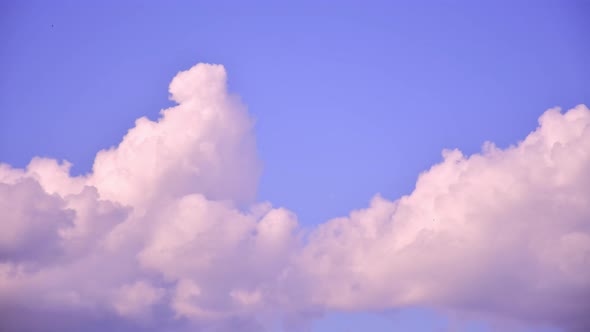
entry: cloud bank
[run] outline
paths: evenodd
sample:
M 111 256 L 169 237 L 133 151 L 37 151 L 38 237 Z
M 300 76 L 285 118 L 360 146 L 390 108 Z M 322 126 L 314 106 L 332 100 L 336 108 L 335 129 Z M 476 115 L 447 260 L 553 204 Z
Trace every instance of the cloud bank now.
M 254 201 L 260 168 L 256 153 L 253 122 L 238 97 L 228 93 L 223 66 L 200 64 L 178 74 L 170 84 L 171 99 L 179 104 L 163 111 L 158 121 L 140 117 L 117 146 L 97 153 L 91 174 L 75 177 L 69 175 L 70 163 L 35 157 L 24 170 L 0 163 L 0 329 L 8 331 L 68 331 L 83 330 L 144 331 L 254 331 L 306 329 L 305 320 L 329 311 L 381 311 L 418 305 L 528 324 L 557 326 L 569 331 L 590 331 L 590 176 L 590 111 L 583 104 L 562 114 L 558 109 L 547 110 L 539 119 L 539 127 L 518 144 L 502 150 L 486 142 L 481 153 L 466 157 L 458 150 L 443 151 L 443 160 L 420 175 L 413 192 L 392 202 L 376 194 L 367 208 L 351 212 L 347 217 L 333 219 L 305 232 L 291 211 Z

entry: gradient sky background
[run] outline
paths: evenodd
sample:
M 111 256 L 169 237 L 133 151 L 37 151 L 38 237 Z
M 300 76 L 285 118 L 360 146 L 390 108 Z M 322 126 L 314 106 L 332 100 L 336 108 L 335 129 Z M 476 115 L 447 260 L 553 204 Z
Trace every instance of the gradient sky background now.
M 486 140 L 503 147 L 516 143 L 536 127 L 539 114 L 555 105 L 567 109 L 579 104 L 590 104 L 590 1 L 443 1 L 339 3 L 309 1 L 265 3 L 227 2 L 125 2 L 105 1 L 92 3 L 53 1 L 1 1 L 0 10 L 0 161 L 22 168 L 36 155 L 72 161 L 74 175 L 89 172 L 96 151 L 118 143 L 137 118 L 144 115 L 156 120 L 159 110 L 171 106 L 166 90 L 172 76 L 198 62 L 222 63 L 228 71 L 230 90 L 239 95 L 256 119 L 256 132 L 259 156 L 265 165 L 257 197 L 296 212 L 302 225 L 311 226 L 364 206 L 376 192 L 391 200 L 411 192 L 418 174 L 440 160 L 442 148 L 457 148 L 468 154 L 477 152 Z M 447 317 L 419 308 L 395 314 L 332 314 L 316 322 L 314 332 L 360 331 L 434 331 L 447 325 Z M 474 322 L 471 331 L 489 331 L 486 323 Z

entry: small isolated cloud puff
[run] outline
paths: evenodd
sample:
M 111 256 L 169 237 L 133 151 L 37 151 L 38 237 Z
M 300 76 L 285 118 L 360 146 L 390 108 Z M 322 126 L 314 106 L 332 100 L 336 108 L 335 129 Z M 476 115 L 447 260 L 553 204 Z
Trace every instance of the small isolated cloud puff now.
M 301 320 L 332 310 L 358 311 L 394 309 L 417 305 L 531 324 L 554 325 L 574 332 L 590 329 L 590 224 L 590 110 L 581 105 L 563 114 L 555 109 L 542 114 L 538 128 L 516 145 L 502 150 L 487 142 L 482 153 L 464 157 L 458 150 L 443 151 L 443 161 L 419 176 L 414 192 L 392 202 L 377 194 L 366 209 L 351 212 L 349 216 L 330 220 L 304 233 L 292 211 L 253 201 L 260 171 L 251 119 L 237 97 L 228 94 L 223 66 L 200 64 L 177 75 L 170 85 L 171 99 L 179 104 L 163 111 L 158 121 L 141 118 L 116 147 L 98 152 L 90 175 L 70 177 L 68 163 L 37 157 L 23 170 L 0 164 L 0 296 L 0 330 L 48 330 L 73 331 L 81 329 L 199 331 L 262 331 L 274 329 L 282 319 L 285 329 L 308 326 Z

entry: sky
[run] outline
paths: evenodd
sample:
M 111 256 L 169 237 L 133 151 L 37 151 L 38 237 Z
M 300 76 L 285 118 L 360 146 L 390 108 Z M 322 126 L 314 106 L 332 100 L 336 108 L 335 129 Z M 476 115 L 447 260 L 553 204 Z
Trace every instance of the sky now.
M 3 1 L 0 10 L 0 212 L 0 314 L 10 330 L 38 331 L 40 327 L 24 318 L 33 315 L 56 330 L 78 330 L 81 326 L 117 330 L 277 331 L 308 330 L 316 332 L 371 331 L 585 331 L 590 323 L 584 316 L 590 302 L 590 190 L 590 78 L 589 1 L 549 1 L 249 2 L 145 2 Z

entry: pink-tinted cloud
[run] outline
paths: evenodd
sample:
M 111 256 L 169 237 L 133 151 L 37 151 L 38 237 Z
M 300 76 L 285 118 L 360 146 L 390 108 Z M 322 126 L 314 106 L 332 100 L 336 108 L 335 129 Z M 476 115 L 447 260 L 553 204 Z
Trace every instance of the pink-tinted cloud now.
M 0 326 L 16 330 L 88 330 L 88 326 L 112 330 L 170 330 L 263 331 L 282 319 L 287 327 L 305 327 L 301 320 L 329 310 L 359 311 L 396 309 L 415 305 L 529 324 L 550 324 L 574 331 L 589 329 L 590 292 L 590 111 L 583 105 L 563 113 L 551 109 L 542 115 L 537 129 L 516 145 L 502 150 L 487 142 L 482 153 L 466 157 L 456 150 L 442 152 L 445 160 L 420 175 L 413 193 L 392 202 L 377 195 L 366 209 L 352 212 L 349 216 L 330 220 L 306 233 L 298 226 L 297 217 L 288 210 L 253 201 L 260 169 L 256 154 L 253 123 L 238 97 L 228 94 L 223 66 L 200 64 L 175 76 L 170 86 L 171 99 L 179 105 L 163 111 L 158 122 L 140 118 L 117 147 L 98 152 L 91 174 L 71 178 L 68 163 L 37 157 L 23 170 L 0 164 Z
M 465 157 L 458 150 L 444 152 L 444 161 L 419 176 L 414 193 L 392 202 L 377 196 L 367 209 L 353 212 L 349 217 L 331 220 L 315 230 L 298 263 L 315 287 L 311 293 L 322 307 L 350 310 L 365 310 L 412 305 L 428 305 L 495 315 L 510 319 L 552 323 L 565 327 L 588 327 L 587 313 L 590 309 L 590 143 L 590 112 L 583 105 L 562 114 L 557 110 L 549 110 L 540 119 L 540 127 L 518 145 L 502 150 L 486 142 L 483 153 Z

